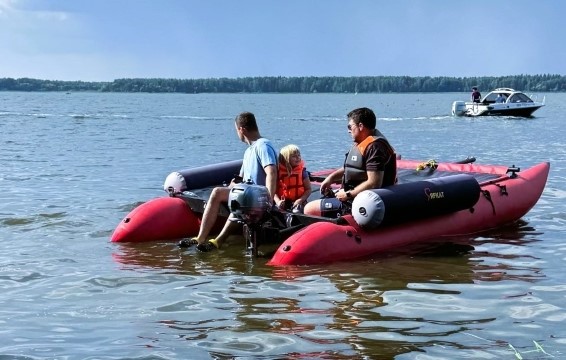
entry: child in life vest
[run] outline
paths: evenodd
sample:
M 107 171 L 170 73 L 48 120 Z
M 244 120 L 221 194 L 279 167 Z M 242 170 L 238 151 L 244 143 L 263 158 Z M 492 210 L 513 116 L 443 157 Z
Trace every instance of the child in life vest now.
M 303 160 L 302 161 L 300 150 L 298 146 L 291 144 L 281 148 L 278 158 L 278 179 L 276 195 L 274 196 L 275 204 L 282 210 L 291 210 L 302 214 L 304 205 L 311 193 L 311 185 L 308 173 Z

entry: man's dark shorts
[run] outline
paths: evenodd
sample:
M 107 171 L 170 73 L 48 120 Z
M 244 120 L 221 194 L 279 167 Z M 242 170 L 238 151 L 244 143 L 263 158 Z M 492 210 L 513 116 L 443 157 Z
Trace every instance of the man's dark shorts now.
M 323 198 L 320 202 L 320 208 L 321 216 L 325 217 L 336 218 L 347 213 L 351 212 L 351 203 L 349 202 L 344 203 L 336 198 Z

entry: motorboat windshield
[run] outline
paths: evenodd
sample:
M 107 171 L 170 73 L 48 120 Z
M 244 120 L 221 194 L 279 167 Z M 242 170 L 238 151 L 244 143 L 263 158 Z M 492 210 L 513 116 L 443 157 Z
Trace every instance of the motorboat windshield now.
M 533 103 L 533 101 L 530 97 L 523 93 L 509 88 L 499 88 L 487 94 L 482 100 L 482 104 L 503 103 Z M 498 101 L 498 98 L 503 99 Z

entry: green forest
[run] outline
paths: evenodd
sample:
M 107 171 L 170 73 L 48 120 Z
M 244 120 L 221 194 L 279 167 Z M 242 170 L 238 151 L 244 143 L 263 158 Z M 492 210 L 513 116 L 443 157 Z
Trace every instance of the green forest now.
M 22 78 L 0 78 L 0 91 L 35 91 L 39 92 L 50 91 L 78 92 L 82 91 L 99 92 L 135 92 L 158 93 L 315 93 L 396 93 L 419 92 L 467 92 L 474 86 L 478 86 L 481 91 L 489 91 L 496 88 L 505 87 L 523 91 L 550 92 L 566 92 L 566 76 L 546 74 L 543 75 L 518 75 L 495 77 L 433 77 L 383 76 L 339 77 L 254 77 L 191 79 L 135 78 L 118 79 L 108 82 L 63 81 Z

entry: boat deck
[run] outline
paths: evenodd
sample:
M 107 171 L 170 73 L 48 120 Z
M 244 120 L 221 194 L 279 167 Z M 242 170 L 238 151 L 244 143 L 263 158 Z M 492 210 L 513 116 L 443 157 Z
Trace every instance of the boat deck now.
M 497 179 L 502 176 L 498 174 L 492 174 L 472 172 L 457 171 L 449 171 L 433 170 L 429 168 L 423 170 L 417 171 L 413 169 L 398 169 L 398 184 L 413 182 L 433 178 L 437 178 L 460 174 L 466 174 L 472 176 L 481 184 L 481 183 Z

